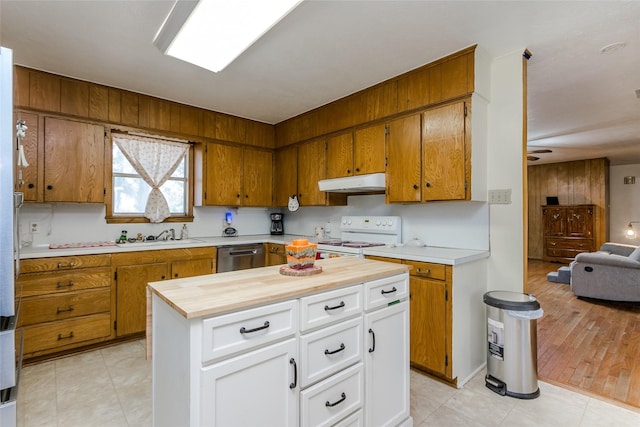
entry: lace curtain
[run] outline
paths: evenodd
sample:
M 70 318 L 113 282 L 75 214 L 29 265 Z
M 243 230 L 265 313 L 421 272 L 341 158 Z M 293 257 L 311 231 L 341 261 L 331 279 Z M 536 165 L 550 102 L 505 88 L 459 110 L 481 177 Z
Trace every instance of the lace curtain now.
M 170 210 L 166 199 L 160 190 L 161 187 L 177 168 L 189 149 L 189 144 L 169 141 L 128 134 L 113 134 L 113 140 L 136 171 L 151 188 L 146 205 L 144 216 L 154 223 L 159 223 L 170 216 Z

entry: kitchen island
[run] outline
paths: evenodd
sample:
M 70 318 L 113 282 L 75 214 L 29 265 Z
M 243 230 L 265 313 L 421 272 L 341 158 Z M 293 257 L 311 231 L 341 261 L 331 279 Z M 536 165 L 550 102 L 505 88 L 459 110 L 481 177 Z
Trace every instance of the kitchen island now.
M 323 270 L 320 274 L 298 277 L 281 275 L 277 266 L 149 283 L 153 307 L 153 422 L 155 426 L 195 425 L 219 426 L 394 425 L 411 426 L 412 421 L 409 415 L 409 337 L 408 266 L 351 257 L 343 257 L 317 261 Z

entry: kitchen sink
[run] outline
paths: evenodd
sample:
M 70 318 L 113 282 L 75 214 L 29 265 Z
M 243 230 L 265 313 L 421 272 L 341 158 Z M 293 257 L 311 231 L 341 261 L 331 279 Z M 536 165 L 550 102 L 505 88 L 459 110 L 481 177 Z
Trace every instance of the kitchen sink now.
M 203 243 L 202 240 L 191 238 L 186 239 L 166 240 L 148 240 L 141 242 L 130 243 L 126 243 L 125 246 L 141 245 L 142 246 L 160 246 L 183 245 L 187 245 L 193 243 Z

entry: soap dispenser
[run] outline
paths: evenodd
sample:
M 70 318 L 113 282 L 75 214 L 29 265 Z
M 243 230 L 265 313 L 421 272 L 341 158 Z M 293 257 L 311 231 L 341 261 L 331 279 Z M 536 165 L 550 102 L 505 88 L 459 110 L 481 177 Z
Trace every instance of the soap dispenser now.
M 184 224 L 183 225 L 180 236 L 180 240 L 187 239 L 188 237 L 188 231 L 187 226 L 188 225 Z

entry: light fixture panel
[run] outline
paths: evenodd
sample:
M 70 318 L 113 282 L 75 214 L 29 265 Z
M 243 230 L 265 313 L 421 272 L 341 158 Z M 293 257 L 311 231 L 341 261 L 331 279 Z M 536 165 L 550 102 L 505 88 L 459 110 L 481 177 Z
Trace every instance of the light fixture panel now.
M 267 32 L 299 4 L 303 0 L 201 0 L 197 2 L 185 0 L 178 0 L 154 42 L 166 54 L 215 72 L 222 70 Z

